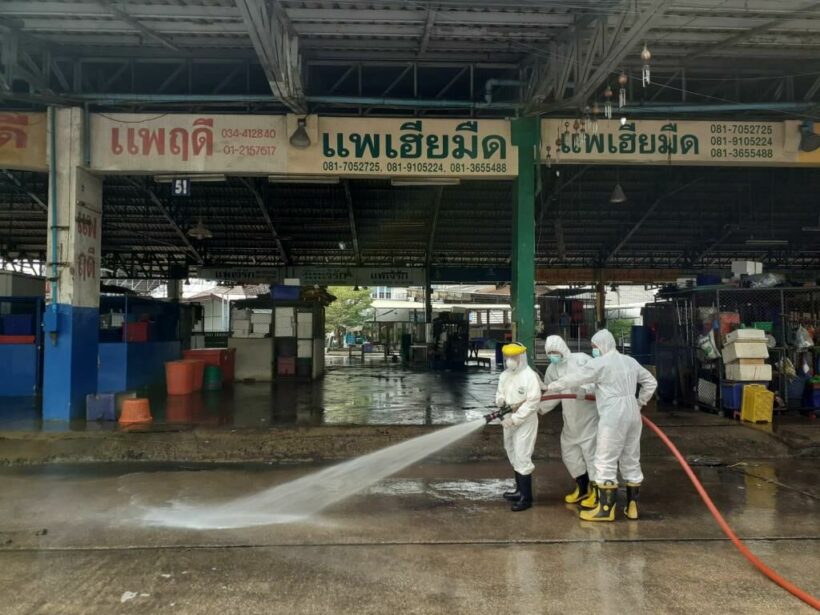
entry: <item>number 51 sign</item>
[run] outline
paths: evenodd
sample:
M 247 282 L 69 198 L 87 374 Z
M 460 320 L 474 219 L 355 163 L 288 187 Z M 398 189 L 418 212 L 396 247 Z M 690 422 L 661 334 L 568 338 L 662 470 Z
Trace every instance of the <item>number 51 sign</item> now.
M 190 196 L 191 183 L 190 179 L 173 179 L 171 182 L 171 192 L 173 196 Z

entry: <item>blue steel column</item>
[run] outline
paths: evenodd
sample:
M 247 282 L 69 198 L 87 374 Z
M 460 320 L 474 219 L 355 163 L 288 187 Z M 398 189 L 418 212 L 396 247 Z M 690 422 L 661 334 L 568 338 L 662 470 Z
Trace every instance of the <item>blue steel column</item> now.
M 99 282 L 101 223 L 101 180 L 80 167 L 83 160 L 83 114 L 81 109 L 61 109 L 51 108 L 49 112 L 49 214 L 48 255 L 49 295 L 44 317 L 44 352 L 43 419 L 65 421 L 85 417 L 85 395 L 97 392 L 97 374 L 99 323 Z
M 514 340 L 523 344 L 529 349 L 528 356 L 532 364 L 536 353 L 533 347 L 535 326 L 535 176 L 540 135 L 540 123 L 537 117 L 512 119 L 512 143 L 517 146 L 518 156 L 518 175 L 515 182 L 513 215 L 511 300 L 513 333 Z

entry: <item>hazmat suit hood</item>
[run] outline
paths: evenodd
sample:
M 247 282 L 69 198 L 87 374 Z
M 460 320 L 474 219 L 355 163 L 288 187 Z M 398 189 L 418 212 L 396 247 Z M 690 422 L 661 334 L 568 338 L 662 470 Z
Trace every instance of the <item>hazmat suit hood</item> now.
M 616 350 L 616 342 L 614 336 L 608 330 L 604 329 L 597 332 L 591 339 L 592 344 L 600 350 L 601 355 L 605 355 L 615 350 Z
M 571 355 L 571 351 L 570 349 L 561 336 L 556 335 L 552 335 L 547 337 L 545 344 L 545 351 L 547 354 L 552 353 L 560 353 L 565 361 Z

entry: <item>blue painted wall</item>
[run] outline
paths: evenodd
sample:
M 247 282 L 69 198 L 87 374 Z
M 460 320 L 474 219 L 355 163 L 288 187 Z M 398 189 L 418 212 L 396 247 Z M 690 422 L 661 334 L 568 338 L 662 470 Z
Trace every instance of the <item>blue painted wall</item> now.
M 97 365 L 99 326 L 99 312 L 97 308 L 76 307 L 65 304 L 56 304 L 58 331 L 55 344 L 49 335 L 45 335 L 44 344 L 43 415 L 43 419 L 64 421 L 85 418 L 85 395 L 97 392 Z M 51 310 L 53 306 L 48 306 L 46 310 Z
M 0 348 L 0 393 L 0 397 L 17 396 L 32 396 L 37 393 L 38 383 L 38 377 L 37 370 L 39 358 L 39 353 L 35 344 L 2 344 Z
M 136 390 L 165 384 L 165 362 L 180 359 L 182 354 L 180 341 L 173 342 L 115 343 L 99 343 L 99 366 L 98 387 L 99 393 L 121 392 L 127 390 Z

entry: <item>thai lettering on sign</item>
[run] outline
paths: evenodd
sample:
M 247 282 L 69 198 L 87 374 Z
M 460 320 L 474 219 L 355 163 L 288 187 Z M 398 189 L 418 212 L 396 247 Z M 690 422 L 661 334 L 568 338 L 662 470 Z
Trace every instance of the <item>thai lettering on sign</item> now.
M 386 119 L 337 118 L 313 116 L 308 119 L 308 132 L 313 135 L 309 147 L 289 150 L 288 172 L 299 174 L 355 176 L 379 176 L 488 177 L 514 177 L 517 173 L 517 149 L 510 144 L 510 123 L 502 120 Z
M 91 167 L 100 171 L 128 171 L 162 173 L 206 172 L 215 173 L 280 173 L 285 171 L 287 141 L 284 137 L 284 116 L 220 115 L 205 115 L 93 114 L 91 118 L 92 142 Z
M 46 113 L 0 113 L 0 167 L 10 169 L 44 171 L 48 169 L 46 149 Z
M 693 121 L 629 120 L 625 122 L 601 120 L 597 122 L 597 131 L 577 128 L 574 121 L 563 119 L 550 119 L 542 121 L 542 160 L 554 163 L 675 164 L 746 166 L 795 166 L 820 164 L 820 156 L 801 148 L 801 123 L 796 121 L 772 122 Z

